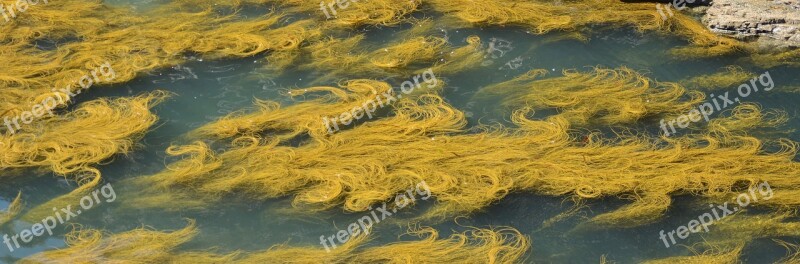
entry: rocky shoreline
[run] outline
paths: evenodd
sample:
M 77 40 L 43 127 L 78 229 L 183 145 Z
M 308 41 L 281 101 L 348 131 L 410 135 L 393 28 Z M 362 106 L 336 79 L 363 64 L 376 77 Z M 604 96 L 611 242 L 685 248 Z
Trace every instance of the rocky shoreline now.
M 763 48 L 800 48 L 800 0 L 713 0 L 702 18 L 702 22 L 715 33 L 745 40 L 756 40 Z

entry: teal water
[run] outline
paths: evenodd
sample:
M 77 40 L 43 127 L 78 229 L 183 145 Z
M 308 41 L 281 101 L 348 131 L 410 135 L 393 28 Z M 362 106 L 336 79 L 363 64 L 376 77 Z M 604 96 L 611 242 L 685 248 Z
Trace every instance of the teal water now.
M 126 193 L 133 191 L 116 184 L 123 179 L 156 173 L 175 160 L 163 152 L 170 144 L 184 142 L 182 134 L 234 111 L 250 107 L 255 98 L 293 103 L 280 93 L 284 89 L 311 86 L 311 81 L 325 72 L 288 71 L 277 75 L 264 70 L 264 54 L 250 58 L 233 60 L 204 60 L 188 54 L 189 63 L 144 74 L 127 83 L 106 87 L 97 87 L 77 97 L 79 103 L 102 97 L 131 96 L 158 89 L 174 92 L 175 96 L 153 109 L 160 118 L 158 125 L 139 143 L 143 145 L 127 156 L 119 156 L 100 168 L 106 180 L 112 184 L 118 197 L 116 201 L 99 205 L 69 222 L 117 233 L 145 226 L 160 230 L 170 230 L 185 227 L 187 218 L 197 220 L 200 234 L 181 249 L 202 250 L 215 247 L 219 252 L 262 250 L 281 243 L 319 246 L 320 235 L 330 236 L 367 212 L 349 214 L 334 210 L 310 217 L 281 214 L 276 210 L 289 206 L 289 198 L 264 201 L 230 199 L 203 212 L 168 213 L 156 210 L 130 210 L 120 208 Z M 595 66 L 612 67 L 627 66 L 660 81 L 676 81 L 693 76 L 712 73 L 727 65 L 738 65 L 759 74 L 766 70 L 742 63 L 742 57 L 736 55 L 709 59 L 681 61 L 668 57 L 666 50 L 685 44 L 683 39 L 651 33 L 642 34 L 630 29 L 607 30 L 593 34 L 587 43 L 571 40 L 547 43 L 548 35 L 532 35 L 521 29 L 508 28 L 440 29 L 438 34 L 446 37 L 455 46 L 463 46 L 468 35 L 478 35 L 485 42 L 503 43 L 506 52 L 487 57 L 479 70 L 463 74 L 441 76 L 448 84 L 443 93 L 448 102 L 467 113 L 471 124 L 503 122 L 508 114 L 494 105 L 470 101 L 471 95 L 484 86 L 510 79 L 531 69 L 550 69 L 552 76 L 558 76 L 563 69 L 584 69 Z M 616 199 L 594 200 L 577 215 L 548 228 L 541 227 L 544 221 L 570 208 L 572 204 L 566 197 L 546 197 L 517 192 L 472 216 L 433 225 L 443 236 L 464 231 L 468 227 L 510 226 L 531 237 L 533 243 L 527 261 L 541 263 L 598 263 L 602 255 L 618 263 L 633 263 L 648 259 L 691 254 L 685 247 L 676 246 L 665 249 L 658 237 L 659 230 L 672 230 L 704 213 L 696 207 L 697 199 L 679 196 L 665 218 L 656 223 L 631 229 L 609 229 L 576 234 L 567 232 L 589 217 L 616 209 L 626 202 Z M 793 117 L 785 128 L 770 128 L 783 137 L 800 142 L 800 133 L 783 131 L 800 128 L 797 117 L 799 95 L 781 90 L 800 85 L 800 69 L 777 67 L 769 70 L 776 86 L 772 91 L 753 94 L 745 100 L 759 103 L 767 109 L 782 109 Z M 27 209 L 70 191 L 77 185 L 51 173 L 28 171 L 26 177 L 17 177 L 0 188 L 3 209 L 21 189 Z M 12 253 L 0 246 L 0 261 L 9 262 L 41 251 L 64 246 L 63 235 L 69 231 L 68 224 L 57 227 L 55 235 L 29 243 Z M 784 256 L 785 250 L 765 238 L 748 245 L 741 259 L 749 263 L 773 262 Z M 407 226 L 387 222 L 376 225 L 374 245 L 413 238 L 404 235 Z M 365 28 L 373 44 L 387 43 L 400 28 Z M 413 209 L 405 209 L 391 220 L 410 219 L 435 202 L 429 199 Z M 656 120 L 647 120 L 637 126 L 655 135 L 657 128 Z M 3 233 L 16 233 L 32 224 L 17 221 Z M 387 81 L 395 87 L 411 76 L 387 76 Z M 702 241 L 701 235 L 693 234 L 684 244 Z M 145 8 L 156 0 L 136 3 L 136 8 Z M 134 1 L 114 1 L 123 7 Z M 364 77 L 353 71 L 351 78 Z M 791 242 L 799 242 L 798 238 L 785 238 Z

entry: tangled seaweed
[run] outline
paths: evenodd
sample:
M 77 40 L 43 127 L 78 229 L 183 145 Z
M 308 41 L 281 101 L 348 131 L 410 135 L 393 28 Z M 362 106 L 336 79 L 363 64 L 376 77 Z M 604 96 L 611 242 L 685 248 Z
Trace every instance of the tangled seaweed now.
M 739 85 L 746 82 L 752 78 L 756 77 L 756 74 L 746 71 L 739 66 L 734 65 L 730 65 L 723 68 L 723 71 L 708 75 L 697 76 L 686 80 L 680 81 L 681 85 L 693 89 L 712 91 L 719 90 Z
M 37 126 L 27 127 L 17 134 L 2 136 L 2 150 L 5 154 L 0 161 L 3 167 L 13 168 L 44 167 L 60 175 L 76 177 L 80 187 L 67 194 L 59 197 L 33 208 L 22 216 L 22 220 L 37 221 L 51 214 L 51 208 L 55 207 L 62 208 L 69 204 L 77 205 L 80 198 L 93 190 L 101 181 L 100 171 L 94 167 L 118 154 L 128 154 L 136 143 L 159 118 L 150 112 L 151 108 L 166 99 L 168 95 L 166 92 L 158 91 L 135 97 L 111 99 L 99 99 L 82 104 L 75 110 L 65 115 L 46 120 Z
M 602 139 L 598 134 L 591 134 L 581 140 L 569 133 L 570 123 L 564 117 L 556 116 L 541 120 L 528 119 L 533 109 L 525 108 L 515 111 L 511 119 L 518 128 L 481 128 L 478 133 L 466 133 L 464 114 L 448 105 L 436 94 L 422 94 L 414 100 L 402 100 L 394 104 L 393 114 L 329 135 L 321 122 L 328 109 L 348 109 L 355 103 L 348 98 L 361 98 L 373 88 L 383 90 L 389 85 L 381 82 L 350 81 L 364 86 L 350 91 L 331 87 L 310 89 L 329 91 L 337 100 L 311 100 L 281 109 L 275 104 L 258 112 L 226 118 L 198 129 L 195 134 L 218 139 L 231 138 L 230 149 L 217 154 L 206 144 L 199 141 L 188 145 L 170 147 L 169 154 L 186 156 L 158 174 L 135 179 L 133 184 L 165 193 L 178 193 L 184 198 L 210 203 L 230 194 L 261 200 L 293 195 L 293 206 L 308 210 L 328 209 L 340 205 L 347 211 L 365 211 L 372 205 L 388 200 L 405 188 L 423 180 L 428 184 L 438 203 L 424 215 L 429 218 L 442 218 L 449 215 L 470 213 L 485 207 L 512 192 L 529 192 L 553 196 L 572 195 L 584 199 L 615 197 L 633 200 L 631 204 L 593 218 L 593 223 L 618 226 L 635 226 L 655 221 L 670 207 L 672 195 L 689 194 L 716 197 L 734 193 L 733 186 L 744 182 L 752 185 L 765 180 L 783 192 L 765 205 L 782 207 L 800 204 L 796 197 L 798 181 L 795 177 L 800 169 L 793 160 L 797 145 L 788 141 L 778 141 L 779 151 L 767 152 L 760 140 L 737 130 L 670 139 L 658 139 L 620 134 L 618 139 Z M 179 209 L 150 197 L 147 204 L 138 200 L 134 206 Z M 300 135 L 309 135 L 307 140 L 297 141 Z M 161 199 L 178 199 L 162 194 Z
M 796 67 L 800 67 L 800 49 L 795 48 L 778 52 L 769 52 L 755 53 L 751 54 L 750 61 L 758 66 L 762 68 L 772 68 L 780 66 Z
M 562 31 L 575 32 L 590 25 L 614 25 L 631 26 L 640 31 L 659 30 L 666 32 L 672 32 L 689 40 L 690 46 L 674 49 L 670 53 L 679 58 L 692 58 L 718 56 L 745 49 L 744 45 L 733 39 L 714 34 L 694 18 L 678 11 L 665 22 L 651 3 L 628 3 L 612 0 L 540 1 L 524 1 L 500 0 L 479 2 L 468 0 L 430 0 L 429 2 L 436 11 L 453 16 L 468 25 L 489 26 L 519 26 L 524 27 L 537 34 L 542 34 L 554 31 Z
M 512 109 L 528 106 L 537 110 L 554 108 L 560 111 L 558 115 L 575 125 L 583 125 L 595 123 L 612 125 L 636 122 L 644 117 L 662 115 L 672 115 L 684 113 L 705 99 L 703 93 L 687 91 L 678 84 L 665 82 L 655 82 L 628 68 L 624 67 L 618 69 L 595 68 L 588 72 L 580 72 L 573 70 L 565 70 L 562 77 L 540 79 L 549 71 L 545 70 L 534 70 L 508 81 L 482 88 L 476 95 L 476 99 L 485 99 L 493 95 L 502 96 L 501 104 Z
M 740 263 L 739 258 L 742 252 L 743 246 L 740 246 L 735 248 L 727 250 L 709 250 L 705 252 L 698 253 L 694 256 L 690 256 L 670 257 L 661 259 L 649 260 L 642 263 L 650 264 L 663 264 L 676 263 L 699 264 L 715 263 L 726 264 Z
M 757 239 L 765 238 L 794 237 L 800 236 L 800 222 L 792 221 L 788 221 L 793 215 L 793 213 L 783 212 L 781 213 L 775 213 L 752 215 L 737 214 L 715 223 L 713 227 L 714 231 L 705 236 L 705 241 L 704 246 L 715 247 L 730 247 L 742 244 L 748 244 Z
M 8 207 L 5 212 L 0 212 L 0 226 L 2 226 L 9 222 L 20 213 L 23 207 L 21 197 L 21 193 L 20 191 L 14 200 L 9 203 Z
M 324 4 L 333 3 L 329 6 L 322 6 L 327 9 L 321 9 L 320 2 L 313 0 L 241 0 L 220 2 L 211 0 L 179 0 L 174 3 L 187 8 L 215 8 L 224 7 L 230 9 L 239 9 L 248 6 L 267 6 L 276 4 L 288 12 L 297 13 L 311 13 L 321 21 L 326 22 L 324 27 L 341 28 L 354 28 L 364 26 L 391 26 L 399 24 L 409 17 L 411 13 L 418 10 L 423 1 L 419 0 L 399 1 L 382 0 L 343 2 L 337 6 L 335 2 L 324 2 Z
M 523 260 L 524 255 L 530 246 L 530 240 L 515 230 L 510 228 L 497 230 L 483 229 L 476 229 L 460 234 L 455 234 L 446 239 L 439 239 L 438 232 L 431 228 L 422 228 L 411 230 L 409 234 L 426 237 L 418 241 L 398 242 L 382 246 L 364 247 L 366 236 L 362 235 L 328 252 L 321 248 L 303 247 L 296 247 L 285 245 L 277 245 L 263 251 L 249 253 L 237 252 L 221 255 L 204 252 L 176 252 L 177 247 L 191 240 L 198 232 L 192 220 L 189 225 L 183 229 L 168 233 L 142 229 L 116 234 L 105 234 L 98 230 L 76 230 L 67 236 L 68 248 L 42 252 L 24 259 L 19 262 L 25 264 L 58 262 L 63 263 L 95 263 L 102 262 L 125 263 L 313 263 L 456 263 L 517 263 Z
M 210 59 L 246 57 L 269 51 L 282 54 L 297 50 L 304 41 L 320 37 L 321 29 L 311 20 L 302 20 L 283 26 L 284 15 L 269 14 L 253 19 L 242 19 L 235 14 L 219 15 L 212 10 L 188 11 L 177 4 L 169 4 L 148 12 L 146 16 L 134 14 L 90 1 L 63 1 L 50 4 L 37 6 L 12 23 L 6 23 L 0 26 L 0 52 L 4 59 L 4 69 L 0 76 L 0 86 L 6 91 L 0 95 L 0 113 L 15 115 L 41 101 L 46 96 L 50 96 L 52 87 L 65 87 L 91 69 L 106 61 L 115 68 L 116 77 L 105 84 L 123 83 L 131 80 L 141 73 L 179 64 L 186 61 L 185 53 L 197 53 Z M 35 44 L 43 35 L 54 41 L 62 41 L 55 50 L 41 49 Z
M 326 74 L 316 79 L 313 83 L 327 82 L 335 78 L 341 78 L 356 75 L 362 78 L 368 77 L 373 78 L 391 76 L 400 76 L 409 75 L 413 72 L 420 73 L 426 66 L 438 74 L 452 74 L 470 70 L 479 67 L 484 55 L 479 36 L 470 36 L 466 39 L 467 45 L 453 49 L 444 38 L 429 36 L 418 36 L 419 32 L 412 28 L 403 34 L 411 38 L 374 49 L 370 52 L 362 52 L 358 46 L 364 38 L 363 34 L 343 39 L 332 38 L 322 41 L 313 43 L 302 50 L 310 54 L 308 61 L 298 68 L 303 69 L 323 70 Z
M 718 89 L 744 82 L 753 74 L 729 65 L 723 72 L 674 83 L 656 82 L 628 68 L 563 71 L 563 77 L 542 78 L 547 71 L 537 69 L 514 79 L 485 88 L 477 96 L 502 96 L 501 104 L 512 110 L 511 127 L 469 126 L 464 114 L 433 92 L 418 93 L 391 104 L 363 122 L 355 122 L 333 135 L 325 127 L 323 118 L 347 112 L 392 89 L 386 82 L 364 79 L 338 82 L 339 87 L 319 86 L 287 91 L 290 96 L 304 100 L 289 106 L 266 100 L 256 101 L 254 110 L 241 110 L 190 133 L 195 142 L 168 147 L 166 154 L 183 157 L 160 173 L 123 182 L 139 192 L 125 206 L 176 210 L 208 208 L 228 195 L 260 200 L 291 196 L 296 209 L 311 211 L 340 207 L 347 211 L 363 211 L 424 180 L 438 201 L 422 218 L 439 218 L 476 212 L 514 192 L 572 197 L 577 206 L 546 221 L 545 226 L 576 213 L 586 201 L 610 197 L 632 201 L 623 207 L 591 218 L 590 224 L 632 227 L 656 221 L 668 210 L 674 196 L 689 194 L 717 200 L 732 196 L 738 188 L 766 181 L 782 192 L 758 205 L 779 210 L 800 206 L 800 184 L 796 142 L 782 139 L 767 141 L 750 133 L 755 129 L 785 123 L 788 115 L 751 104 L 740 105 L 695 134 L 673 138 L 658 138 L 621 132 L 609 136 L 571 129 L 575 127 L 630 124 L 650 117 L 682 114 L 704 99 L 701 93 L 684 89 Z M 420 0 L 402 1 L 378 0 L 351 2 L 348 8 L 320 10 L 318 1 L 237 0 L 233 1 L 178 0 L 138 14 L 93 1 L 57 1 L 32 8 L 0 27 L 0 54 L 4 65 L 0 77 L 0 114 L 14 116 L 51 96 L 67 96 L 52 88 L 69 87 L 88 70 L 107 61 L 116 69 L 117 77 L 97 84 L 110 85 L 128 82 L 141 74 L 187 62 L 189 55 L 211 59 L 264 57 L 268 68 L 283 70 L 293 67 L 322 72 L 315 84 L 345 77 L 372 78 L 407 75 L 428 67 L 438 74 L 461 73 L 478 67 L 485 56 L 480 37 L 468 36 L 464 46 L 453 47 L 447 38 L 430 34 L 436 23 L 457 23 L 461 26 L 516 26 L 540 35 L 551 32 L 564 34 L 544 42 L 568 38 L 587 40 L 587 26 L 630 26 L 640 31 L 657 31 L 684 37 L 690 45 L 669 51 L 679 59 L 711 57 L 747 50 L 753 63 L 762 67 L 797 66 L 798 50 L 762 54 L 733 39 L 715 35 L 692 17 L 679 12 L 664 21 L 651 4 L 608 0 L 524 1 Z M 193 224 L 169 234 L 141 229 L 113 235 L 96 230 L 79 230 L 67 236 L 69 248 L 38 253 L 22 263 L 68 262 L 73 263 L 254 263 L 281 260 L 303 263 L 419 262 L 513 263 L 521 261 L 531 242 L 514 229 L 475 229 L 443 239 L 430 227 L 410 231 L 422 240 L 366 248 L 367 237 L 359 237 L 329 253 L 318 248 L 278 245 L 262 252 L 242 253 L 181 252 L 176 249 L 198 233 Z M 0 169 L 44 169 L 78 181 L 79 188 L 29 210 L 20 218 L 34 223 L 51 214 L 51 209 L 73 205 L 102 181 L 97 165 L 119 154 L 127 154 L 159 118 L 149 110 L 168 96 L 162 91 L 131 98 L 97 99 L 69 111 L 64 103 L 58 115 L 47 116 L 13 134 L 0 135 Z M 709 250 L 696 256 L 661 259 L 652 262 L 737 262 L 744 244 L 756 238 L 799 236 L 795 222 L 786 221 L 793 214 L 781 213 L 727 219 L 717 225 L 724 238 L 709 236 Z M 398 26 L 409 23 L 413 26 L 383 47 L 364 45 L 365 35 L 351 31 L 368 26 Z M 248 17 L 239 14 L 242 7 L 279 5 L 284 12 Z M 16 218 L 22 211 L 21 192 L 0 215 L 0 226 Z M 418 19 L 418 11 L 428 9 L 445 15 L 443 19 Z M 554 110 L 559 113 L 544 119 L 531 118 L 535 111 Z M 796 253 L 786 261 L 798 261 Z
M 44 167 L 60 175 L 66 175 L 78 173 L 88 173 L 99 175 L 99 171 L 92 166 L 108 159 L 116 154 L 128 154 L 135 144 L 158 119 L 156 115 L 150 112 L 151 108 L 167 98 L 167 93 L 159 91 L 135 97 L 112 99 L 99 99 L 85 103 L 69 113 L 38 121 L 24 127 L 16 134 L 7 134 L 0 136 L 0 150 L 3 154 L 0 158 L 0 168 L 17 168 Z
M 194 222 L 190 221 L 189 225 L 182 229 L 167 233 L 140 229 L 112 235 L 108 235 L 99 230 L 89 229 L 77 229 L 66 236 L 67 248 L 63 249 L 46 251 L 22 259 L 19 263 L 51 263 L 55 262 L 70 263 L 98 263 L 103 262 L 126 263 L 168 263 L 172 256 L 171 252 L 181 245 L 191 240 L 197 233 Z

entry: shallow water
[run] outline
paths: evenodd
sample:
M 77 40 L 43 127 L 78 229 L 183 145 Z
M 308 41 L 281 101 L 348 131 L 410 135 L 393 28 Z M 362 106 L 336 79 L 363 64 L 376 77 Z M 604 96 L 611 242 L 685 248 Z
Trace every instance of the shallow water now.
M 160 230 L 179 229 L 186 225 L 186 218 L 196 219 L 201 233 L 183 248 L 201 250 L 214 247 L 222 252 L 238 250 L 260 250 L 282 243 L 319 246 L 319 235 L 330 236 L 367 212 L 348 214 L 335 210 L 311 216 L 295 216 L 279 213 L 278 209 L 289 206 L 289 198 L 259 202 L 243 199 L 230 199 L 203 212 L 168 213 L 157 211 L 120 209 L 129 190 L 114 184 L 123 179 L 156 173 L 176 158 L 167 157 L 164 151 L 170 144 L 186 142 L 182 136 L 191 130 L 234 111 L 251 107 L 254 98 L 292 103 L 280 91 L 290 88 L 305 87 L 320 73 L 290 71 L 274 76 L 263 69 L 263 54 L 251 58 L 232 60 L 203 60 L 193 56 L 191 62 L 145 74 L 124 84 L 96 88 L 78 97 L 78 103 L 109 96 L 128 96 L 158 89 L 167 90 L 177 94 L 153 110 L 161 118 L 156 128 L 149 132 L 141 142 L 142 146 L 128 156 L 119 156 L 101 168 L 105 180 L 114 186 L 118 200 L 101 204 L 70 222 L 87 227 L 102 228 L 114 233 L 147 226 Z M 545 43 L 552 35 L 532 35 L 523 30 L 510 28 L 440 29 L 440 34 L 459 47 L 468 35 L 478 35 L 485 43 L 494 42 L 507 48 L 506 52 L 487 57 L 478 72 L 441 76 L 448 84 L 443 93 L 448 102 L 467 113 L 470 123 L 506 123 L 508 113 L 494 105 L 470 101 L 471 95 L 484 86 L 506 80 L 532 69 L 549 69 L 552 76 L 558 76 L 563 69 L 583 69 L 594 66 L 614 67 L 628 66 L 660 81 L 676 81 L 692 76 L 714 73 L 726 65 L 738 65 L 759 74 L 765 71 L 752 65 L 741 64 L 737 55 L 700 60 L 680 61 L 669 58 L 664 51 L 686 43 L 680 38 L 652 33 L 640 33 L 630 29 L 609 30 L 593 35 L 588 43 L 571 40 Z M 570 208 L 572 204 L 568 198 L 538 196 L 525 193 L 511 194 L 480 213 L 434 225 L 445 236 L 452 231 L 462 232 L 467 227 L 510 226 L 531 237 L 533 243 L 527 261 L 541 263 L 596 263 L 604 256 L 618 263 L 630 263 L 656 258 L 691 254 L 685 247 L 675 246 L 666 249 L 658 236 L 659 230 L 671 230 L 702 214 L 691 197 L 678 197 L 664 219 L 656 223 L 629 229 L 612 229 L 574 234 L 567 232 L 586 218 L 618 208 L 626 202 L 616 199 L 593 200 L 579 214 L 548 228 L 541 228 L 544 221 Z M 21 190 L 26 206 L 36 205 L 71 191 L 76 184 L 62 179 L 56 184 L 51 183 L 60 176 L 27 170 L 42 177 L 19 177 L 0 187 L 1 209 Z M 745 101 L 756 102 L 768 109 L 784 109 L 791 116 L 797 116 L 799 94 L 781 92 L 782 88 L 800 85 L 800 69 L 777 67 L 769 70 L 776 86 L 772 91 L 753 94 Z M 0 261 L 7 262 L 62 245 L 67 226 L 59 226 L 57 234 L 28 244 L 12 253 L 6 249 L 0 250 Z M 764 238 L 748 245 L 741 259 L 749 263 L 772 262 L 784 256 L 785 250 Z M 408 239 L 405 226 L 390 221 L 376 225 L 377 238 L 369 243 L 379 244 Z M 398 28 L 371 28 L 366 30 L 372 43 L 386 43 Z M 391 220 L 409 219 L 435 202 L 422 201 L 417 208 L 404 210 Z M 119 1 L 109 1 L 115 5 L 145 8 L 159 1 Z M 637 125 L 652 134 L 657 133 L 657 120 L 647 120 Z M 7 233 L 15 233 L 32 224 L 18 221 Z M 386 79 L 395 87 L 411 76 Z M 797 131 L 780 134 L 795 141 L 800 141 Z M 701 236 L 694 234 L 683 245 L 701 241 Z M 798 120 L 791 118 L 787 128 L 800 128 Z M 795 237 L 786 241 L 799 242 Z M 360 77 L 353 71 L 352 77 Z

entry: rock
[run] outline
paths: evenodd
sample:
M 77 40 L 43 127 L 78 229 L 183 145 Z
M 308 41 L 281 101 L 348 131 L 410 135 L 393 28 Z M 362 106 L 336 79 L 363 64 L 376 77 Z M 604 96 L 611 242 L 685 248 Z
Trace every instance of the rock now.
M 715 33 L 731 36 L 740 39 L 757 39 L 761 42 L 782 47 L 800 47 L 800 4 L 800 0 L 714 0 L 701 21 Z

